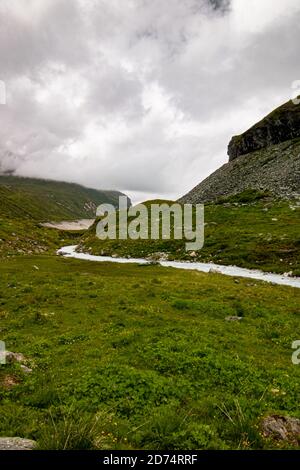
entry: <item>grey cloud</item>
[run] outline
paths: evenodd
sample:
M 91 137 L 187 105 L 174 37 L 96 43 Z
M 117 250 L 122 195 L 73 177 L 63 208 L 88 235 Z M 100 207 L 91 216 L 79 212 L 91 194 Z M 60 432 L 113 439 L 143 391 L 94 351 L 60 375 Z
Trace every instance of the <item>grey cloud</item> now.
M 7 78 L 17 75 L 23 74 L 34 79 L 38 78 L 37 69 L 52 61 L 57 61 L 75 67 L 81 65 L 83 61 L 89 61 L 89 47 L 85 40 L 85 31 L 80 9 L 76 1 L 60 0 L 42 0 L 43 8 L 41 14 L 35 16 L 34 12 L 37 7 L 37 2 L 32 3 L 32 11 L 30 11 L 30 3 L 19 1 L 2 0 L 0 7 L 0 19 L 1 23 L 0 34 L 0 67 L 2 75 Z M 27 16 L 23 16 L 27 6 Z
M 299 79 L 297 48 L 300 38 L 300 7 L 295 0 L 285 0 L 293 9 L 286 9 L 285 14 L 275 13 L 280 0 L 253 0 L 257 9 L 270 5 L 268 21 L 257 26 L 257 19 L 250 8 L 239 25 L 240 0 L 172 0 L 165 2 L 158 0 L 71 0 L 28 0 L 25 5 L 24 0 L 3 0 L 0 4 L 0 79 L 5 80 L 8 92 L 7 106 L 0 105 L 0 172 L 12 168 L 19 174 L 75 181 L 91 186 L 120 189 L 138 197 L 153 195 L 179 196 L 227 160 L 226 147 L 231 135 L 242 131 L 274 107 L 290 97 L 292 80 Z
M 86 105 L 88 110 L 92 113 L 104 113 L 108 115 L 112 115 L 120 114 L 127 118 L 138 116 L 143 113 L 143 109 L 141 105 L 141 95 L 143 88 L 141 81 L 134 75 L 118 66 L 113 66 L 103 63 L 101 67 L 97 67 L 92 71 L 89 70 L 85 78 L 89 83 L 89 90 L 86 99 Z

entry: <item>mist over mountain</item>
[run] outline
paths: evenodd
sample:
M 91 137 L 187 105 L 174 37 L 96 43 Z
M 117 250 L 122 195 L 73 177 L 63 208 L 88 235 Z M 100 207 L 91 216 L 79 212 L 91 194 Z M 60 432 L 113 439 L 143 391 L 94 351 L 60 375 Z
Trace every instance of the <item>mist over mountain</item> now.
M 0 157 L 2 172 L 14 170 L 17 175 L 75 182 L 94 188 L 111 188 L 123 191 L 137 201 L 159 197 L 174 199 L 210 174 L 226 161 L 224 150 L 232 134 L 241 132 L 291 96 L 293 82 L 299 78 L 298 56 L 300 7 L 299 0 L 251 0 L 251 4 L 245 0 L 172 0 L 166 3 L 159 0 L 133 0 L 129 2 L 110 0 L 42 0 L 15 1 L 1 0 L 0 5 L 0 78 L 6 85 L 6 105 L 0 105 Z

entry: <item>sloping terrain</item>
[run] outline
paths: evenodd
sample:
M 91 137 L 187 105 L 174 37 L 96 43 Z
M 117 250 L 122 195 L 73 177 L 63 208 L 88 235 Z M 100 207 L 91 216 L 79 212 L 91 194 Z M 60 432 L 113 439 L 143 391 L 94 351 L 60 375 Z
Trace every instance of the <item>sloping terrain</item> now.
M 78 218 L 91 218 L 95 217 L 96 207 L 102 203 L 109 203 L 118 206 L 119 191 L 106 191 L 87 188 L 77 184 L 29 178 L 24 178 L 12 176 L 0 176 L 0 217 L 19 218 L 24 218 L 42 221 L 57 220 L 70 220 Z
M 246 190 L 268 191 L 275 198 L 300 198 L 300 105 L 296 105 L 293 101 L 289 101 L 272 112 L 259 122 L 242 134 L 232 138 L 228 146 L 229 161 L 185 195 L 179 201 L 183 203 L 202 203 L 215 201 L 222 197 L 231 196 Z
M 76 243 L 83 232 L 81 231 L 70 233 L 66 231 L 59 231 L 49 228 L 42 227 L 40 222 L 70 220 L 95 217 L 97 206 L 102 203 L 109 203 L 117 206 L 120 193 L 116 191 L 101 191 L 84 187 L 76 184 L 2 175 L 0 179 L 0 258 L 24 254 L 55 252 L 62 244 L 71 243 Z
M 249 189 L 254 189 L 260 191 L 268 191 L 273 197 L 294 198 L 300 197 L 300 139 L 294 139 L 286 142 L 268 147 L 249 154 L 243 155 L 225 164 L 179 200 L 181 203 L 202 203 L 215 201 L 222 197 L 234 195 Z
M 209 204 L 205 206 L 205 229 L 204 246 L 201 250 L 193 252 L 186 252 L 185 247 L 186 239 L 175 240 L 172 232 L 170 240 L 161 238 L 157 240 L 124 240 L 120 239 L 112 240 L 100 240 L 96 235 L 96 222 L 84 235 L 80 242 L 79 251 L 93 254 L 126 257 L 143 258 L 148 257 L 172 260 L 183 260 L 209 262 L 227 265 L 235 265 L 246 268 L 258 268 L 262 270 L 280 273 L 289 273 L 296 276 L 300 276 L 300 204 L 286 201 L 275 201 L 266 195 L 252 191 L 248 191 L 227 199 L 217 204 Z

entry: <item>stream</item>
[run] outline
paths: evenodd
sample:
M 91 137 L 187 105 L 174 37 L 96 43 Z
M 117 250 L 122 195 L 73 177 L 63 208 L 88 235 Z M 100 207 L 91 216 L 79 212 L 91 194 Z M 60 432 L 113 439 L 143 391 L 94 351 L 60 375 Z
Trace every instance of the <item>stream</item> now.
M 229 276 L 246 278 L 259 281 L 263 281 L 275 284 L 293 287 L 296 288 L 300 288 L 300 277 L 290 277 L 279 274 L 268 273 L 257 270 L 242 268 L 235 266 L 228 266 L 209 263 L 192 262 L 170 261 L 160 261 L 160 265 L 164 267 L 171 267 L 179 269 L 194 270 L 206 273 L 213 272 Z M 149 264 L 148 260 L 140 258 L 118 258 L 106 256 L 99 256 L 76 252 L 77 245 L 63 247 L 57 251 L 57 254 L 69 258 L 73 258 L 81 260 L 100 262 L 128 263 L 143 264 Z

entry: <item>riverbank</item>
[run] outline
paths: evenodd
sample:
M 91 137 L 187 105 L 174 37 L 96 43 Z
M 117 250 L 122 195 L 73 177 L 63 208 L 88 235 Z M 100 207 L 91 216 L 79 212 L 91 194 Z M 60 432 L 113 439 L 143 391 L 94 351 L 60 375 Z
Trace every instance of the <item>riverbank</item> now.
M 279 285 L 283 285 L 298 288 L 300 288 L 300 278 L 292 277 L 271 273 L 267 273 L 257 270 L 252 270 L 235 266 L 227 266 L 210 263 L 189 262 L 171 261 L 160 261 L 160 265 L 164 267 L 171 267 L 179 269 L 194 270 L 206 273 L 212 273 L 221 274 L 229 276 L 246 278 L 259 281 L 263 281 Z M 56 253 L 63 256 L 83 260 L 99 262 L 129 263 L 140 264 L 150 264 L 148 260 L 141 258 L 124 258 L 92 255 L 83 253 L 76 252 L 77 245 L 73 245 L 69 246 L 63 247 Z
M 1 340 L 5 342 L 7 350 L 23 354 L 32 373 L 25 373 L 18 362 L 1 366 L 0 375 L 1 413 L 0 436 L 17 436 L 35 440 L 42 449 L 69 449 L 104 448 L 124 450 L 141 449 L 277 449 L 290 443 L 264 439 L 261 430 L 261 420 L 271 415 L 299 417 L 299 390 L 300 368 L 292 363 L 292 343 L 299 339 L 299 318 L 300 290 L 247 279 L 149 265 L 145 267 L 133 263 L 93 262 L 46 254 L 37 256 L 18 256 L 0 261 Z

